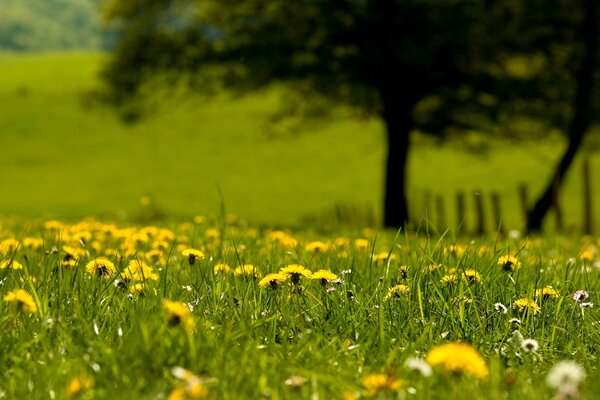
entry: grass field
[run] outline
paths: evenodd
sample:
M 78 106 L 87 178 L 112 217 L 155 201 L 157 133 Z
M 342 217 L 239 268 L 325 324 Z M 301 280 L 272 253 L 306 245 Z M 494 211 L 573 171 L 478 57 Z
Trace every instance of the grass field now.
M 467 242 L 400 235 L 396 237 L 371 231 L 335 232 L 333 236 L 320 236 L 304 231 L 263 230 L 236 224 L 222 225 L 199 220 L 166 227 L 119 225 L 89 220 L 68 225 L 51 220 L 44 224 L 4 223 L 0 235 L 0 363 L 0 397 L 14 399 L 201 399 L 542 399 L 594 399 L 600 391 L 598 376 L 599 315 L 594 305 L 598 292 L 598 243 L 591 239 L 496 240 L 485 238 Z
M 382 189 L 383 142 L 382 127 L 378 121 L 336 120 L 305 128 L 299 134 L 270 139 L 261 134 L 264 121 L 277 107 L 282 93 L 275 89 L 240 99 L 222 95 L 210 101 L 201 99 L 170 102 L 155 115 L 135 126 L 123 125 L 110 110 L 99 108 L 86 109 L 82 104 L 82 95 L 98 84 L 95 76 L 103 55 L 83 53 L 0 55 L 0 168 L 5 196 L 0 196 L 0 213 L 7 215 L 76 218 L 91 214 L 130 217 L 140 214 L 140 198 L 147 196 L 169 215 L 189 216 L 220 211 L 220 201 L 217 187 L 221 187 L 227 211 L 258 222 L 294 224 L 301 215 L 319 211 L 336 203 L 371 204 L 379 214 Z M 521 225 L 517 186 L 520 181 L 529 183 L 531 198 L 544 185 L 553 162 L 561 150 L 556 140 L 519 146 L 497 141 L 487 156 L 459 151 L 456 145 L 439 147 L 417 141 L 410 158 L 409 196 L 416 219 L 424 213 L 423 197 L 426 191 L 444 195 L 449 203 L 457 190 L 497 190 L 503 195 L 504 219 L 510 229 Z M 566 223 L 581 224 L 579 170 L 576 165 L 563 193 Z M 600 175 L 600 166 L 592 156 L 594 176 Z M 448 203 L 449 222 L 455 221 Z

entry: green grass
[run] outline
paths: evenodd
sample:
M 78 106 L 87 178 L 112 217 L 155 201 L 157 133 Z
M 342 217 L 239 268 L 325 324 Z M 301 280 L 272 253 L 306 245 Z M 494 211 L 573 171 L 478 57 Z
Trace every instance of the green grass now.
M 599 269 L 578 257 L 584 249 L 595 249 L 595 241 L 558 238 L 519 240 L 481 238 L 465 242 L 408 235 L 393 236 L 379 232 L 336 232 L 329 237 L 300 230 L 283 234 L 236 225 L 175 223 L 164 229 L 87 221 L 58 228 L 21 219 L 18 223 L 5 221 L 0 238 L 14 237 L 19 243 L 0 241 L 0 261 L 11 260 L 22 264 L 22 269 L 0 268 L 0 363 L 0 393 L 4 398 L 65 399 L 75 378 L 90 383 L 73 398 L 164 399 L 183 383 L 170 373 L 175 366 L 187 369 L 205 385 L 210 399 L 252 399 L 363 398 L 394 399 L 536 399 L 553 397 L 553 390 L 545 385 L 546 374 L 559 360 L 573 360 L 586 370 L 587 378 L 580 387 L 582 398 L 593 398 L 600 389 L 598 377 L 599 315 L 596 308 L 583 308 L 570 297 L 575 290 L 588 290 L 591 297 L 585 301 L 597 302 Z M 458 341 L 469 343 L 482 356 L 483 366 L 471 357 L 458 365 L 489 371 L 488 379 L 478 379 L 466 373 L 447 373 L 439 366 L 429 378 L 406 367 L 408 358 L 425 357 L 435 346 Z M 302 276 L 296 286 L 289 278 L 275 289 L 259 286 L 259 279 L 289 264 L 301 264 L 310 270 L 328 269 L 342 280 L 325 284 Z M 400 388 L 384 389 L 372 396 L 363 383 L 366 376 L 381 373 L 402 381 Z M 125 281 L 122 274 L 131 262 L 149 264 L 144 275 L 137 277 L 146 283 L 142 294 L 131 294 L 134 283 Z M 33 313 L 6 298 L 7 293 L 20 287 L 33 296 L 38 310 Z M 508 273 L 496 264 L 500 255 L 516 254 L 523 267 Z M 193 310 L 175 319 L 164 306 L 164 299 L 190 304 Z M 515 331 L 540 343 L 535 353 L 525 351 L 515 339 Z M 106 267 L 102 275 L 87 267 L 101 256 L 107 256 L 116 270 Z M 517 299 L 532 298 L 540 307 L 539 313 L 519 311 Z M 189 246 L 203 251 L 206 257 L 191 264 L 182 251 Z M 560 295 L 545 300 L 536 290 L 551 285 Z M 401 283 L 410 292 L 389 299 L 389 288 Z M 254 265 L 256 276 L 234 274 L 236 267 Z M 326 242 L 317 253 L 305 247 L 317 239 Z M 213 273 L 216 264 L 225 262 L 232 271 Z M 148 258 L 151 249 L 157 249 L 163 260 Z M 507 305 L 507 314 L 494 310 L 497 302 Z M 456 282 L 443 284 L 442 277 L 454 274 Z M 471 270 L 477 271 L 481 278 L 463 279 Z M 42 239 L 36 247 L 27 243 L 26 237 Z M 455 360 L 461 356 L 454 351 L 447 356 Z M 365 248 L 355 243 L 363 237 Z M 401 265 L 409 266 L 403 275 Z
M 337 203 L 370 204 L 381 214 L 384 150 L 382 125 L 378 120 L 360 121 L 340 118 L 306 127 L 298 134 L 269 139 L 262 134 L 263 122 L 276 109 L 282 93 L 274 88 L 239 100 L 222 94 L 211 100 L 196 99 L 171 101 L 148 119 L 135 126 L 124 125 L 109 109 L 83 107 L 82 94 L 98 86 L 96 73 L 104 56 L 90 53 L 0 54 L 0 168 L 4 195 L 0 197 L 0 212 L 5 215 L 76 218 L 88 215 L 134 216 L 140 213 L 139 198 L 149 196 L 166 214 L 184 216 L 219 212 L 220 206 L 219 187 L 222 191 L 227 211 L 255 221 L 270 223 L 293 224 L 303 215 L 320 211 Z M 555 141 L 518 146 L 496 141 L 487 157 L 466 153 L 453 146 L 438 147 L 417 140 L 410 157 L 409 186 L 410 207 L 416 220 L 426 214 L 436 220 L 432 209 L 426 213 L 423 200 L 427 191 L 445 196 L 449 223 L 454 226 L 454 199 L 456 190 L 473 191 L 499 191 L 503 197 L 504 219 L 508 228 L 519 228 L 522 223 L 516 185 L 522 181 L 529 184 L 531 199 L 541 189 L 560 150 Z M 562 196 L 567 224 L 581 224 L 581 199 L 578 166 L 569 176 Z M 594 155 L 592 162 L 594 176 L 600 175 L 600 167 Z M 470 215 L 466 225 L 474 225 Z

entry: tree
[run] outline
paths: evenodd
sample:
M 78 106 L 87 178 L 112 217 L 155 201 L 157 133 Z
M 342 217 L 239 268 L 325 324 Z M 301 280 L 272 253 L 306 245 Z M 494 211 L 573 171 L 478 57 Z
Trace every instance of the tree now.
M 200 1 L 184 0 L 137 0 L 125 2 L 114 1 L 107 9 L 107 18 L 118 37 L 114 55 L 103 72 L 110 89 L 109 96 L 115 104 L 122 106 L 141 92 L 144 84 L 160 74 L 174 72 L 178 78 L 185 74 L 198 88 L 208 84 L 201 72 L 227 87 L 242 91 L 255 90 L 279 81 L 290 83 L 297 89 L 380 116 L 385 123 L 387 134 L 387 149 L 384 212 L 384 225 L 390 227 L 402 227 L 409 219 L 406 195 L 406 166 L 411 130 L 431 122 L 431 118 L 417 118 L 415 111 L 417 105 L 425 99 L 437 96 L 446 99 L 464 81 L 463 76 L 468 72 L 473 22 L 479 15 L 476 1 L 471 6 L 461 1 L 417 0 L 408 1 L 386 0 L 313 0 L 309 1 L 215 0 Z

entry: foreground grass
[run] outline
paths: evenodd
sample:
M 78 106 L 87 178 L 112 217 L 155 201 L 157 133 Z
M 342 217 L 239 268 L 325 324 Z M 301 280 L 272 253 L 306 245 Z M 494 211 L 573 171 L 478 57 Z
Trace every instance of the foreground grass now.
M 597 361 L 600 339 L 597 310 L 592 305 L 598 292 L 597 242 L 591 238 L 490 238 L 459 242 L 450 235 L 437 240 L 418 234 L 395 234 L 375 231 L 339 232 L 326 238 L 309 231 L 283 231 L 253 227 L 231 218 L 226 222 L 200 217 L 166 227 L 117 225 L 90 220 L 75 223 L 4 221 L 0 235 L 0 323 L 1 328 L 0 353 L 0 393 L 7 398 L 218 398 L 321 399 L 352 398 L 436 398 L 529 399 L 550 398 L 557 392 L 545 384 L 548 371 L 560 360 L 573 360 L 588 374 L 581 386 L 575 383 L 571 395 L 589 399 L 599 392 Z M 429 377 L 423 363 L 418 364 L 422 373 L 407 366 L 407 360 L 426 358 L 433 365 L 435 348 L 442 360 Z M 17 301 L 8 294 L 17 288 L 28 292 Z M 469 344 L 445 350 L 435 346 L 458 342 Z M 585 290 L 590 298 L 582 294 L 574 301 L 571 295 L 578 290 Z
M 6 215 L 79 218 L 87 215 L 136 216 L 140 198 L 148 195 L 165 214 L 190 217 L 198 213 L 219 213 L 221 201 L 219 187 L 228 210 L 256 221 L 294 224 L 301 215 L 321 210 L 335 203 L 371 204 L 379 215 L 383 178 L 384 150 L 382 124 L 377 120 L 355 121 L 342 114 L 334 120 L 303 127 L 298 134 L 286 134 L 270 139 L 263 136 L 265 119 L 278 108 L 283 93 L 275 88 L 240 99 L 223 94 L 209 101 L 205 99 L 171 100 L 153 116 L 135 126 L 125 126 L 111 110 L 86 107 L 81 95 L 98 86 L 97 74 L 103 55 L 86 53 L 0 54 L 0 166 L 5 196 L 0 196 L 0 212 Z M 474 226 L 470 204 L 473 190 L 483 190 L 486 198 L 492 189 L 502 195 L 505 228 L 520 228 L 522 223 L 517 186 L 521 180 L 529 185 L 531 199 L 541 190 L 561 149 L 560 139 L 517 146 L 503 141 L 491 143 L 489 153 L 466 153 L 457 146 L 442 147 L 417 141 L 409 160 L 409 201 L 416 221 L 425 216 L 436 218 L 433 203 L 426 211 L 423 202 L 426 192 L 445 196 L 448 224 L 455 227 L 454 201 L 456 190 L 466 191 L 469 210 L 467 226 Z M 575 165 L 562 194 L 565 225 L 581 224 L 581 191 L 579 165 Z M 600 175 L 600 164 L 592 158 L 593 177 Z M 592 188 L 600 196 L 600 185 Z

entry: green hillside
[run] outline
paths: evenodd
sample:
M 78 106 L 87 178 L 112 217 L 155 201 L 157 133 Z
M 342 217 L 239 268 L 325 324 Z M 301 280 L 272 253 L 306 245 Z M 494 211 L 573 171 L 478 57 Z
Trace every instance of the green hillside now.
M 149 196 L 157 207 L 173 215 L 188 216 L 203 213 L 216 213 L 220 210 L 219 187 L 222 191 L 227 211 L 259 222 L 296 223 L 301 215 L 325 209 L 336 203 L 371 204 L 378 212 L 382 193 L 383 131 L 379 121 L 356 121 L 345 118 L 308 127 L 298 134 L 271 138 L 264 137 L 262 127 L 267 116 L 276 109 L 282 93 L 275 89 L 240 99 L 233 99 L 224 95 L 210 101 L 201 99 L 168 102 L 153 116 L 134 126 L 124 125 L 109 109 L 85 107 L 82 95 L 97 85 L 96 74 L 103 55 L 86 53 L 20 55 L 6 54 L 0 56 L 0 166 L 4 196 L 0 196 L 0 213 L 7 215 L 54 217 L 79 217 L 91 214 L 101 214 L 134 216 L 141 212 L 140 197 Z M 426 192 L 445 195 L 450 213 L 456 190 L 465 190 L 469 195 L 475 189 L 500 191 L 503 201 L 504 219 L 509 227 L 519 227 L 521 222 L 517 188 L 519 182 L 529 183 L 531 198 L 544 185 L 553 162 L 561 149 L 555 142 L 520 146 L 499 142 L 492 145 L 492 151 L 486 156 L 461 151 L 456 144 L 440 147 L 419 141 L 411 154 L 409 192 L 412 209 L 417 216 L 425 214 L 423 200 Z M 579 224 L 581 199 L 578 168 L 577 164 L 563 194 L 566 222 Z M 594 176 L 600 176 L 600 165 L 593 158 Z

